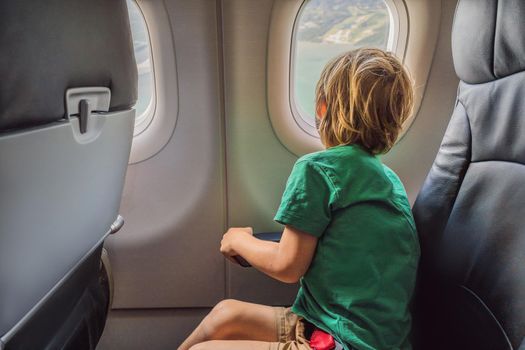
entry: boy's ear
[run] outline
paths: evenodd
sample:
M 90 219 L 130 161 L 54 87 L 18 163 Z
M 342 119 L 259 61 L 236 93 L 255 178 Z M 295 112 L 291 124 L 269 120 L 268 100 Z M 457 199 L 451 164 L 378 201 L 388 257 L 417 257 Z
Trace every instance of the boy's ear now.
M 316 112 L 318 118 L 321 119 L 326 115 L 327 111 L 327 104 L 324 100 L 317 105 Z

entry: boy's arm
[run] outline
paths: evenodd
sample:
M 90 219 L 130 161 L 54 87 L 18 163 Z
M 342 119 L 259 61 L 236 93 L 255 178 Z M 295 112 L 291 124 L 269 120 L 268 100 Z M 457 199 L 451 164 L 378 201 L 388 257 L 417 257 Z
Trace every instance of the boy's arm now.
M 254 267 L 273 278 L 288 283 L 295 283 L 306 273 L 313 257 L 316 247 L 318 238 L 305 232 L 296 229 L 290 226 L 286 226 L 281 239 L 279 243 L 260 240 L 252 236 L 251 228 L 230 228 L 223 237 L 221 244 L 221 252 L 227 257 L 231 257 L 236 255 L 240 255 Z

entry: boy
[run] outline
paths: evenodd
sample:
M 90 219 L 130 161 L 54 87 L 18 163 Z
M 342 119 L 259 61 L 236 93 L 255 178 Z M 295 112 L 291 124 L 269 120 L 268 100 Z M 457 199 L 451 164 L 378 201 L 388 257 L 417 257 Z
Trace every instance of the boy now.
M 409 336 L 411 321 L 408 306 L 413 292 L 419 256 L 419 245 L 409 204 L 403 186 L 394 172 L 382 164 L 377 155 L 387 152 L 394 144 L 403 125 L 413 109 L 412 81 L 401 63 L 392 55 L 376 49 L 359 49 L 341 55 L 327 64 L 322 73 L 316 89 L 317 127 L 326 150 L 301 157 L 296 163 L 289 178 L 275 220 L 286 226 L 280 243 L 261 241 L 253 237 L 251 228 L 231 228 L 223 237 L 220 250 L 231 261 L 236 254 L 242 256 L 257 269 L 278 280 L 289 283 L 300 281 L 300 289 L 292 308 L 277 308 L 231 300 L 221 301 L 178 349 L 226 349 L 245 349 L 304 350 L 318 348 L 318 334 L 331 336 L 345 349 L 410 349 Z

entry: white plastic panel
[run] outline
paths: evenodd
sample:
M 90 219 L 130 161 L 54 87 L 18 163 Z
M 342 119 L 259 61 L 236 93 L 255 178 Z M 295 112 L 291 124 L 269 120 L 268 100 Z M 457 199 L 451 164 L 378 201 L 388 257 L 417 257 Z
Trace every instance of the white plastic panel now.
M 216 11 L 215 2 L 204 0 L 179 0 L 166 2 L 156 1 L 143 2 L 154 13 L 163 9 L 170 25 L 169 31 L 160 33 L 150 29 L 152 33 L 173 38 L 176 62 L 159 62 L 155 55 L 156 77 L 163 77 L 166 81 L 176 79 L 179 91 L 158 87 L 157 93 L 159 104 L 170 103 L 179 96 L 178 108 L 162 110 L 163 118 L 177 119 L 175 131 L 164 148 L 151 158 L 129 166 L 125 185 L 121 212 L 127 223 L 121 231 L 107 240 L 107 246 L 114 272 L 115 284 L 114 308 L 167 308 L 212 306 L 225 296 L 225 262 L 219 251 L 219 243 L 225 228 L 225 213 L 224 158 L 219 82 Z M 164 38 L 152 38 L 152 44 Z M 172 53 L 159 59 L 168 59 Z M 177 75 L 172 68 L 177 65 Z

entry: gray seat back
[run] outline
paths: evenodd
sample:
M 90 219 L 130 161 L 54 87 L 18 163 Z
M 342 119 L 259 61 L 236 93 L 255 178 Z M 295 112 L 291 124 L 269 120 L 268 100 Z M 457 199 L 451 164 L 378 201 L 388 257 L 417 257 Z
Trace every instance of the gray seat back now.
M 455 15 L 452 40 L 454 64 L 460 81 L 456 106 L 438 154 L 414 206 L 414 214 L 421 241 L 422 253 L 419 288 L 416 301 L 416 325 L 422 349 L 521 349 L 525 347 L 525 117 L 525 2 L 520 0 L 460 0 Z
M 64 0 L 42 1 L 18 0 L 0 2 L 0 133 L 0 344 L 6 344 L 61 287 L 66 279 L 99 248 L 117 217 L 134 127 L 134 105 L 137 95 L 137 75 L 125 0 Z

